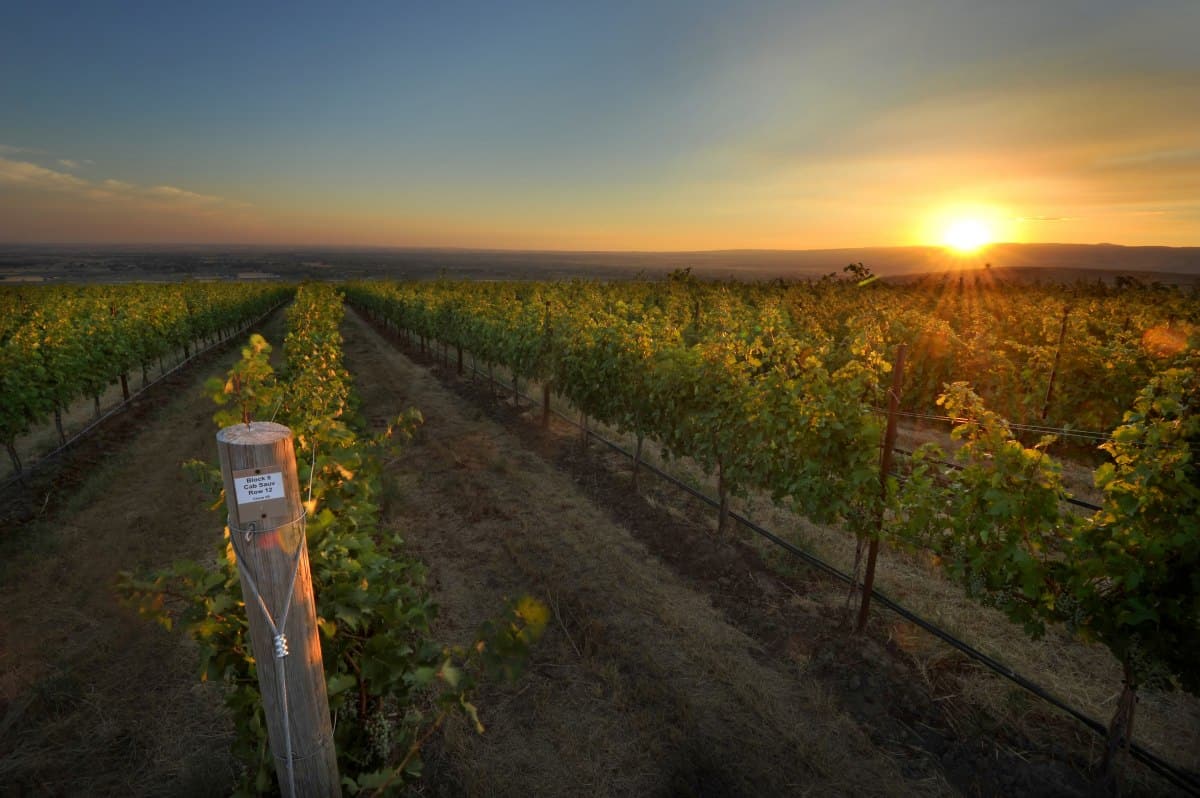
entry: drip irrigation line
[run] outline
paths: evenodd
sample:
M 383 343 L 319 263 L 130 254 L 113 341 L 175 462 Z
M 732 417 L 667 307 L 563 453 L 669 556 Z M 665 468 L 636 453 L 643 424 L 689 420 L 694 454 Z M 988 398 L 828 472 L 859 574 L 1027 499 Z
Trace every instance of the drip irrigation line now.
M 967 643 L 877 590 L 872 590 L 873 600 L 947 644 L 956 650 L 1073 718 L 1103 739 L 1107 738 L 1108 730 L 1105 725 L 1068 704 L 1026 677 Z M 816 570 L 850 586 L 858 582 L 847 573 L 736 512 L 731 510 L 729 515 L 737 522 L 800 559 Z M 1200 778 L 1167 762 L 1138 744 L 1130 742 L 1128 749 L 1132 757 L 1175 786 L 1193 795 L 1200 796 Z M 714 508 L 721 506 L 719 501 L 650 463 L 643 460 L 639 463 L 660 478 Z M 587 428 L 557 409 L 551 408 L 553 414 L 623 456 L 634 460 L 634 455 L 622 446 Z M 518 396 L 537 406 L 538 400 L 518 391 Z M 473 366 L 472 371 L 479 376 L 487 376 Z M 1100 509 L 1085 502 L 1077 502 L 1086 507 Z
M 872 590 L 873 599 L 913 624 L 918 626 L 962 653 L 1069 715 L 1103 738 L 1107 738 L 1107 726 L 1071 706 L 1007 666 L 961 640 L 877 590 Z M 848 574 L 734 511 L 729 512 L 730 517 L 757 534 L 769 540 L 818 570 L 848 585 L 856 585 L 856 580 Z M 1176 786 L 1195 795 L 1200 795 L 1200 780 L 1160 758 L 1135 743 L 1130 743 L 1129 750 L 1133 757 Z M 643 460 L 641 465 L 667 481 L 714 508 L 721 506 L 719 501 Z M 583 429 L 586 434 L 632 460 L 634 455 L 622 447 L 589 429 Z M 573 426 L 580 428 L 579 424 L 561 412 L 551 409 L 554 413 Z
M 192 362 L 215 349 L 228 343 L 279 309 L 286 301 L 277 304 L 224 339 L 215 342 L 183 359 L 170 369 L 146 384 L 98 417 L 94 419 L 58 447 L 39 457 L 20 473 L 13 474 L 0 484 L 0 490 L 4 490 L 26 477 L 30 477 L 48 463 L 79 443 L 105 421 L 124 410 L 143 394 Z

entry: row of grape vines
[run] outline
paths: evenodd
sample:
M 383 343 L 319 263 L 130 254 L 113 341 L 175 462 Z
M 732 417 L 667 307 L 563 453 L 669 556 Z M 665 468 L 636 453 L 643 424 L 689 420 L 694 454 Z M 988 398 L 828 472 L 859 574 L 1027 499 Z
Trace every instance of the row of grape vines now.
M 120 381 L 125 398 L 129 399 L 129 373 L 139 368 L 145 384 L 149 367 L 166 356 L 183 349 L 185 358 L 203 342 L 224 337 L 284 299 L 293 289 L 278 285 L 189 284 L 171 285 L 68 286 L 8 288 L 0 293 L 0 439 L 6 445 L 15 473 L 23 470 L 14 440 L 53 415 L 61 442 L 65 437 L 61 414 L 77 399 L 94 397 L 98 412 L 100 396 L 112 382 Z
M 271 347 L 260 335 L 253 336 L 226 380 L 213 380 L 208 387 L 221 410 L 214 418 L 219 428 L 251 419 L 277 419 L 293 430 L 301 486 L 307 491 L 307 541 L 330 706 L 335 715 L 335 744 L 344 787 L 349 790 L 396 788 L 421 771 L 420 746 L 449 713 L 461 713 L 480 725 L 470 695 L 480 674 L 489 667 L 515 669 L 545 623 L 544 610 L 531 600 L 518 601 L 469 648 L 436 645 L 428 634 L 435 610 L 424 585 L 424 567 L 404 553 L 402 535 L 379 523 L 383 462 L 396 454 L 422 420 L 418 411 L 410 410 L 375 437 L 362 431 L 350 377 L 343 365 L 339 325 L 344 311 L 341 295 L 330 285 L 304 285 L 289 310 L 283 374 L 276 374 L 269 362 Z M 149 617 L 184 630 L 200 645 L 204 678 L 222 680 L 230 687 L 226 698 L 238 731 L 234 751 L 246 767 L 241 792 L 257 795 L 274 788 L 275 765 L 266 743 L 266 730 L 234 556 L 227 527 L 216 570 L 197 562 L 179 563 L 149 576 L 124 574 L 120 590 Z M 220 474 L 206 463 L 189 466 L 219 490 Z M 434 690 L 432 702 L 417 702 L 417 695 Z
M 1104 643 L 1124 668 L 1126 682 L 1114 738 L 1129 740 L 1134 691 L 1144 685 L 1200 691 L 1200 506 L 1200 360 L 1195 339 L 1165 351 L 1145 345 L 1146 332 L 1160 326 L 1177 332 L 1197 311 L 1172 292 L 1158 304 L 1176 319 L 1159 324 L 1151 300 L 1120 302 L 1119 328 L 1130 318 L 1130 337 L 1077 346 L 1091 358 L 1106 350 L 1123 371 L 1097 395 L 1122 396 L 1127 408 L 1096 454 L 1106 460 L 1095 472 L 1104 507 L 1088 516 L 1065 506 L 1061 464 L 1048 452 L 1053 436 L 1026 443 L 963 376 L 992 381 L 988 395 L 1005 390 L 995 375 L 1047 365 L 1061 328 L 1060 294 L 1041 288 L 969 289 L 942 285 L 940 303 L 926 309 L 928 285 L 906 289 L 841 282 L 807 286 L 700 285 L 683 275 L 665 282 L 616 285 L 505 283 L 350 284 L 346 298 L 372 316 L 412 335 L 444 342 L 511 370 L 516 377 L 539 380 L 587 414 L 638 438 L 655 438 L 669 455 L 688 456 L 717 476 L 723 523 L 730 492 L 761 491 L 815 521 L 838 524 L 857 536 L 874 535 L 880 512 L 885 520 L 879 533 L 897 546 L 932 551 L 971 597 L 1005 612 L 1036 638 L 1048 623 L 1065 623 L 1080 635 Z M 902 464 L 882 502 L 878 472 L 881 418 L 890 345 L 900 341 L 914 348 L 914 384 L 903 387 L 908 407 L 933 406 L 955 421 L 953 453 L 927 443 Z M 1018 361 L 1014 352 L 993 351 L 984 372 L 937 371 L 937 394 L 928 396 L 931 373 L 950 364 L 923 344 L 932 323 L 963 321 L 936 315 L 946 305 L 964 312 L 968 328 L 999 307 L 1011 316 L 1011 341 L 1020 329 L 1043 324 L 1043 355 Z M 1072 385 L 1072 368 L 1059 368 L 1062 403 L 1091 391 Z M 1086 316 L 1079 309 L 1088 292 L 1079 289 L 1072 317 L 1111 332 L 1103 318 Z M 1110 298 L 1093 286 L 1091 300 L 1102 310 Z

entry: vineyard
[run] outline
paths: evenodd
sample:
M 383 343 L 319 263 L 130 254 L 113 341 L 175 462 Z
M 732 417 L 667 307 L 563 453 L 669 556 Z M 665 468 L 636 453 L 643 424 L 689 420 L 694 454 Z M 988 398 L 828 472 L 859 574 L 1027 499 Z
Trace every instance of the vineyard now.
M 149 382 L 149 372 L 156 363 L 163 372 L 163 358 L 181 351 L 185 359 L 202 346 L 224 339 L 283 300 L 289 290 L 278 286 L 236 286 L 213 284 L 116 286 L 6 287 L 0 291 L 0 397 L 0 433 L 16 475 L 23 471 L 16 439 L 53 415 L 60 445 L 67 441 L 62 415 L 77 399 L 92 399 L 96 416 L 100 416 L 101 396 L 110 384 L 120 382 L 123 401 L 131 399 L 129 373 L 139 370 L 143 386 Z
M 809 283 L 711 283 L 678 271 L 667 280 L 620 283 L 375 282 L 301 286 L 289 308 L 281 352 L 255 334 L 223 378 L 208 381 L 217 426 L 276 419 L 294 432 L 300 483 L 306 488 L 307 536 L 339 767 L 348 793 L 395 791 L 421 777 L 424 758 L 448 720 L 459 715 L 480 732 L 495 683 L 521 675 L 553 613 L 575 653 L 583 656 L 557 606 L 539 591 L 557 580 L 513 554 L 529 583 L 490 604 L 450 642 L 440 635 L 437 591 L 405 539 L 413 534 L 388 522 L 389 475 L 422 439 L 422 408 L 365 416 L 359 394 L 383 376 L 350 373 L 345 364 L 343 300 L 454 385 L 488 384 L 474 399 L 503 393 L 519 406 L 525 387 L 531 428 L 554 428 L 556 413 L 579 421 L 565 436 L 607 435 L 628 443 L 632 492 L 650 494 L 652 473 L 675 470 L 696 496 L 712 489 L 716 528 L 687 545 L 737 548 L 745 513 L 822 529 L 824 556 L 844 563 L 857 585 L 880 559 L 922 563 L 934 596 L 947 581 L 983 613 L 1000 613 L 1035 646 L 1047 635 L 1106 649 L 1121 679 L 1100 689 L 1117 697 L 1094 763 L 1096 779 L 1111 780 L 1138 733 L 1134 709 L 1140 697 L 1200 693 L 1200 303 L 1180 290 L 1095 284 L 1021 287 L 981 278 L 939 277 L 898 287 L 851 266 L 845 278 Z M 129 373 L 147 373 L 162 356 L 215 343 L 282 302 L 294 288 L 207 285 L 8 289 L 0 293 L 0 429 L 17 477 L 25 469 L 16 441 L 53 422 L 61 444 L 63 410 L 120 383 L 127 400 Z M 275 780 L 229 529 L 213 558 L 125 571 L 118 586 L 123 602 L 198 643 L 203 677 L 223 684 L 243 792 L 268 791 Z M 1187 737 L 1154 770 L 1177 789 L 1195 790 L 1196 760 L 1180 761 Z M 208 454 L 187 467 L 200 484 L 221 486 Z M 791 529 L 774 528 L 782 544 L 811 557 Z M 676 563 L 671 540 L 655 539 L 665 562 Z M 770 784 L 766 766 L 742 784 Z M 831 612 L 828 627 L 854 624 Z M 442 556 L 417 542 L 422 558 Z
M 1109 746 L 1127 745 L 1139 686 L 1199 688 L 1200 635 L 1200 479 L 1193 463 L 1200 446 L 1200 364 L 1195 347 L 1197 306 L 1178 294 L 1114 295 L 1103 287 L 1009 292 L 1001 286 L 944 281 L 896 291 L 866 279 L 790 288 L 699 284 L 684 274 L 663 284 L 598 287 L 588 284 L 351 284 L 347 299 L 421 341 L 439 341 L 510 371 L 515 395 L 522 377 L 564 397 L 584 415 L 636 436 L 635 472 L 644 439 L 655 439 L 669 457 L 687 457 L 717 477 L 720 534 L 728 526 L 729 495 L 760 491 L 815 522 L 840 526 L 859 539 L 877 533 L 900 548 L 926 550 L 978 602 L 1000 609 L 1036 639 L 1053 622 L 1107 646 L 1124 669 L 1124 690 Z M 952 456 L 934 443 L 921 446 L 889 476 L 881 500 L 878 466 L 889 352 L 902 345 L 911 352 L 900 411 L 954 425 Z M 1072 504 L 1051 448 L 1059 438 L 1088 441 L 1110 457 L 1094 474 L 1106 502 L 1087 517 Z

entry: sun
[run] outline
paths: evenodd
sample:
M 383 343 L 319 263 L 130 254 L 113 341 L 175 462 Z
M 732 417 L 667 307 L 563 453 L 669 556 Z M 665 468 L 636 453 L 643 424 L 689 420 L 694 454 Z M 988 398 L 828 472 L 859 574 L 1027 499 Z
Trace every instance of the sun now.
M 977 218 L 960 218 L 952 221 L 942 231 L 942 243 L 947 247 L 960 253 L 967 254 L 972 253 L 989 244 L 995 240 L 995 235 L 991 226 L 986 222 Z

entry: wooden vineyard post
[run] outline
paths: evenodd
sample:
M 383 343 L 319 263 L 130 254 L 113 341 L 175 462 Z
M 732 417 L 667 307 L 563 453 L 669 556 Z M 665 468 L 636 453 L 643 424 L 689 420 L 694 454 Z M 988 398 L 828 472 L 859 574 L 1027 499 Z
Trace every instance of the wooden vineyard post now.
M 897 346 L 892 385 L 888 393 L 888 410 L 887 423 L 880 461 L 880 497 L 877 515 L 875 533 L 870 540 L 861 600 L 856 626 L 856 632 L 862 632 L 866 625 L 873 588 L 873 584 L 880 537 L 882 530 L 887 494 L 888 475 L 891 469 L 893 449 L 895 445 L 897 421 L 907 347 L 904 343 Z
M 237 556 L 251 640 L 268 728 L 268 738 L 282 794 L 301 796 L 337 796 L 341 794 L 304 530 L 303 509 L 291 430 L 272 422 L 255 422 L 223 428 L 216 437 L 234 551 Z M 271 625 L 281 623 L 282 643 L 276 637 Z
M 542 386 L 542 413 L 541 424 L 543 428 L 549 428 L 551 409 L 550 401 L 551 395 L 551 386 L 549 381 L 545 381 Z
M 456 345 L 457 355 L 457 374 L 461 377 L 464 372 L 464 367 L 463 350 L 461 345 Z

